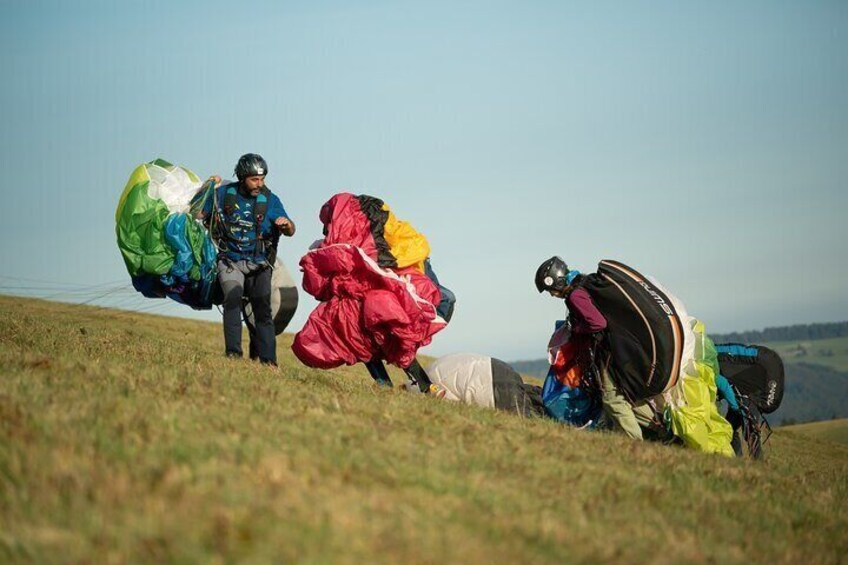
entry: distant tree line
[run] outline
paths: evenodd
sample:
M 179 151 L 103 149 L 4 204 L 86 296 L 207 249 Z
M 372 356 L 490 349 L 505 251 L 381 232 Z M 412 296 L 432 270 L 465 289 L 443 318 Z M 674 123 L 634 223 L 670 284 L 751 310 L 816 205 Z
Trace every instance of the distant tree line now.
M 710 337 L 717 343 L 736 342 L 750 344 L 766 342 L 785 341 L 813 340 L 844 337 L 848 336 L 848 321 L 844 322 L 803 324 L 789 326 L 764 328 L 764 330 L 756 330 L 723 334 L 711 334 Z

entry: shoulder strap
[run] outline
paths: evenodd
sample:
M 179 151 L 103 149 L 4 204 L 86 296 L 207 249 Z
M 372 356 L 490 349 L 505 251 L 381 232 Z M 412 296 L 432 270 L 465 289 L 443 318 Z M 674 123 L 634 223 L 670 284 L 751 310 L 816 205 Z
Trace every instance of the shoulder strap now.
M 237 185 L 233 183 L 229 183 L 214 187 L 214 195 L 212 217 L 212 224 L 210 224 L 210 234 L 219 251 L 222 252 L 226 250 L 226 242 L 231 236 L 228 229 L 225 216 L 232 213 L 237 204 Z
M 267 187 L 263 187 L 259 195 L 257 195 L 253 210 L 255 228 L 256 244 L 255 252 L 264 255 L 269 264 L 273 265 L 276 255 L 276 239 L 272 236 L 271 240 L 262 240 L 262 226 L 268 210 L 271 193 Z
M 237 185 L 229 184 L 230 185 L 225 185 L 226 189 L 223 198 L 223 203 L 222 207 L 225 214 L 229 215 L 232 214 L 237 204 L 237 192 L 238 188 Z
M 270 190 L 266 187 L 265 186 L 256 198 L 256 202 L 253 211 L 255 219 L 257 233 L 257 237 L 259 235 L 262 223 L 267 213 L 269 205 L 269 200 L 271 195 Z

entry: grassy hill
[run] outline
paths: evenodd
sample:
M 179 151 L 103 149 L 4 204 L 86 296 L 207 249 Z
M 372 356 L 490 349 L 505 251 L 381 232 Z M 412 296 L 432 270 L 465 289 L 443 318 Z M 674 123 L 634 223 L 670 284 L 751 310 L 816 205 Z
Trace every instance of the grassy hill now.
M 838 419 L 834 420 L 809 423 L 787 426 L 781 429 L 789 432 L 796 433 L 810 436 L 819 439 L 836 442 L 843 444 L 848 444 L 848 419 Z
M 233 562 L 511 562 L 662 561 L 839 563 L 848 552 L 848 447 L 779 430 L 772 439 L 770 457 L 764 462 L 727 459 L 657 444 L 637 444 L 615 435 L 574 430 L 549 421 L 529 420 L 480 408 L 374 387 L 361 367 L 323 372 L 301 367 L 287 349 L 292 336 L 280 336 L 280 369 L 224 358 L 218 324 L 0 296 L 0 562 Z

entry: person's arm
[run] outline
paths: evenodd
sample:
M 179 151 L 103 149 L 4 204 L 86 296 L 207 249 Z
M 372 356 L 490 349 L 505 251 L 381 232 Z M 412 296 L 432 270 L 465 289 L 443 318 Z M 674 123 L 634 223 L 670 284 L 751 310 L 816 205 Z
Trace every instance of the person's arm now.
M 268 212 L 268 217 L 272 223 L 274 225 L 279 229 L 282 234 L 290 237 L 294 234 L 296 229 L 293 221 L 288 216 L 282 203 L 277 196 L 272 194 L 270 200 L 270 204 Z
M 197 211 L 195 218 L 201 220 L 206 221 L 212 213 L 214 200 L 217 196 L 216 188 L 221 184 L 221 178 L 217 176 L 211 176 L 203 185 L 198 193 L 194 198 L 192 202 L 192 209 L 193 207 L 194 200 L 202 196 L 204 199 L 201 209 Z
M 597 308 L 593 302 L 588 292 L 582 288 L 577 288 L 568 297 L 567 304 L 569 311 L 574 314 L 574 323 L 572 328 L 572 332 L 578 334 L 590 334 L 602 331 L 607 328 L 607 321 L 603 315 Z
M 214 198 L 216 197 L 217 193 L 213 190 L 211 194 L 205 198 L 201 209 L 196 213 L 196 218 L 200 220 L 205 220 L 211 216 L 213 209 Z
M 724 399 L 727 403 L 730 409 L 738 411 L 739 409 L 739 405 L 735 394 L 727 378 L 720 374 L 717 374 L 715 380 L 719 399 Z

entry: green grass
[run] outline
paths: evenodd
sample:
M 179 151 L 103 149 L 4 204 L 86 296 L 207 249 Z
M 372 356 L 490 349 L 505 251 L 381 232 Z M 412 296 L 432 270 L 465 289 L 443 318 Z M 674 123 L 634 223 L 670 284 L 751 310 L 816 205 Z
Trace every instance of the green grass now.
M 834 420 L 800 424 L 782 427 L 781 431 L 787 431 L 795 433 L 807 435 L 815 438 L 844 444 L 848 444 L 848 419 L 843 418 Z
M 826 366 L 839 371 L 848 371 L 848 337 L 841 337 L 816 340 L 777 342 L 771 342 L 763 344 L 777 351 L 786 363 L 806 363 Z
M 373 386 L 362 367 L 317 372 L 300 366 L 289 351 L 291 335 L 279 337 L 279 370 L 222 357 L 221 325 L 0 296 L 0 562 L 425 562 L 712 562 L 843 563 L 848 550 L 848 448 L 777 430 L 766 462 L 732 460 L 661 445 L 633 443 L 618 435 L 576 431 L 548 421 L 529 419 Z

